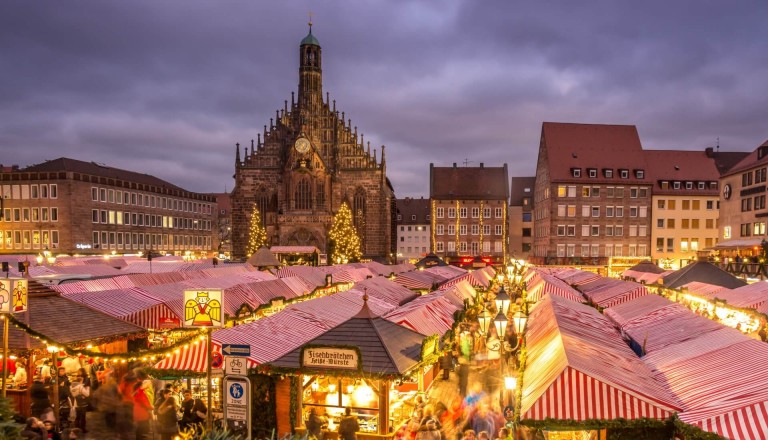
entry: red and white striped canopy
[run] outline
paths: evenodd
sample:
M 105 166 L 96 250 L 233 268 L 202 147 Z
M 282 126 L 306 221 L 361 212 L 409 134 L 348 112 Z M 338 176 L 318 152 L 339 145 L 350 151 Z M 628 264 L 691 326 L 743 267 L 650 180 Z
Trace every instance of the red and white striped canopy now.
M 561 280 L 551 275 L 545 274 L 541 274 L 537 279 L 537 281 L 528 287 L 527 300 L 533 302 L 537 302 L 546 295 L 555 295 L 563 297 L 573 301 L 583 303 L 585 300 L 582 294 Z
M 681 408 L 680 402 L 658 381 L 651 378 L 651 371 L 629 348 L 607 319 L 593 308 L 555 296 L 546 296 L 536 305 L 531 314 L 526 334 L 528 355 L 522 392 L 521 411 L 523 419 L 543 420 L 548 419 L 584 421 L 588 419 L 645 418 L 666 419 Z
M 647 288 L 641 284 L 609 278 L 603 278 L 578 286 L 578 288 L 585 297 L 600 307 L 610 307 L 630 300 L 641 296 L 648 295 Z
M 690 282 L 680 287 L 687 288 L 687 292 L 704 298 L 712 299 L 716 297 L 721 291 L 728 290 L 725 287 L 701 282 Z
M 768 302 L 768 282 L 764 281 L 761 281 L 734 289 L 725 289 L 720 291 L 715 294 L 716 298 L 726 301 L 728 305 L 736 307 L 757 309 L 759 306 Z
M 206 372 L 208 360 L 206 346 L 205 342 L 199 340 L 170 354 L 164 359 L 155 364 L 155 368 L 160 369 L 180 370 L 201 373 Z M 221 344 L 212 341 L 212 351 L 221 353 Z M 246 359 L 248 369 L 257 365 L 250 359 Z M 217 334 L 214 331 L 212 338 Z
M 602 278 L 601 276 L 595 273 L 572 268 L 566 268 L 553 271 L 553 275 L 562 280 L 567 284 L 577 286 L 589 283 Z

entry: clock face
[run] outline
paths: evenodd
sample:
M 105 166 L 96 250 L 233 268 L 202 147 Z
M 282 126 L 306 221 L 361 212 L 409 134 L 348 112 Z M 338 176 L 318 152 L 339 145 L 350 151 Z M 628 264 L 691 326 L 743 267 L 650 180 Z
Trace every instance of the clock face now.
M 731 188 L 730 184 L 726 184 L 724 187 L 723 192 L 723 196 L 726 200 L 730 199 L 731 193 Z
M 297 152 L 304 154 L 308 152 L 310 150 L 311 146 L 310 142 L 308 139 L 301 137 L 296 140 L 294 146 Z

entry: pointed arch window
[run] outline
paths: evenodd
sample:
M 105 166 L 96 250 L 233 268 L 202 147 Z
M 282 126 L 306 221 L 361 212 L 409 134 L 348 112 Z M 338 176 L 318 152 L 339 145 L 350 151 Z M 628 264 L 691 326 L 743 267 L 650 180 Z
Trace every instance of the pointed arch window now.
M 310 183 L 308 179 L 305 178 L 300 180 L 296 186 L 295 191 L 294 197 L 295 209 L 306 210 L 311 209 L 312 199 Z
M 316 191 L 316 205 L 319 209 L 323 209 L 325 204 L 325 186 L 323 181 L 319 181 L 317 182 Z
M 366 197 L 364 189 L 358 188 L 355 193 L 353 201 L 353 217 L 354 223 L 358 231 L 364 229 L 365 225 L 365 217 Z

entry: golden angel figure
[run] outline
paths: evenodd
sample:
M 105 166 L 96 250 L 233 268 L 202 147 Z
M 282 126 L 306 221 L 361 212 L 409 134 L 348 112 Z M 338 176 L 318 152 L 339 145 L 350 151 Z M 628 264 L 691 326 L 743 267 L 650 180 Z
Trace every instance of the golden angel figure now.
M 185 322 L 193 318 L 192 326 L 213 326 L 214 322 L 221 322 L 221 305 L 219 301 L 209 299 L 208 292 L 202 291 L 197 293 L 196 299 L 191 299 L 186 302 L 185 307 Z
M 13 290 L 13 302 L 12 306 L 14 312 L 25 310 L 27 305 L 27 289 L 25 284 L 18 283 Z

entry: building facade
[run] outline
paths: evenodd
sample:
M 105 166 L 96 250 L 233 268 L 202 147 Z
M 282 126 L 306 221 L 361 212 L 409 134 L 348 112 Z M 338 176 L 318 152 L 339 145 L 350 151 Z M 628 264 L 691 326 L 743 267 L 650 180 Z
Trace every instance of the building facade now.
M 698 259 L 697 253 L 718 243 L 719 191 L 718 186 L 719 172 L 712 148 L 705 151 L 649 150 L 645 152 L 650 175 L 653 181 L 652 196 L 652 205 L 651 254 L 652 260 L 665 269 L 678 269 Z
M 534 192 L 534 236 L 531 260 L 537 264 L 607 265 L 611 257 L 637 257 L 650 256 L 651 202 L 652 181 L 646 173 L 648 167 L 635 126 L 557 123 L 544 122 L 542 128 Z
M 452 264 L 468 265 L 476 257 L 483 258 L 487 263 L 498 264 L 506 264 L 508 252 L 508 225 L 509 177 L 506 163 L 501 167 L 486 167 L 481 162 L 480 167 L 457 167 L 455 162 L 452 167 L 436 167 L 430 163 L 431 236 L 433 253 Z
M 231 257 L 232 244 L 231 239 L 232 234 L 231 213 L 231 198 L 229 193 L 218 193 L 213 195 L 216 199 L 216 211 L 214 227 L 214 247 L 217 251 L 219 257 L 227 258 Z
M 212 231 L 216 204 L 214 196 L 190 192 L 152 176 L 68 158 L 60 158 L 29 167 L 0 174 L 0 188 L 2 199 L 2 221 L 0 225 L 0 253 L 37 253 L 48 251 L 57 254 L 78 254 L 133 253 L 153 251 L 181 255 L 189 252 L 207 256 L 213 249 Z
M 322 53 L 320 44 L 311 31 L 300 43 L 298 94 L 291 97 L 269 122 L 242 155 L 239 143 L 236 148 L 235 173 L 235 187 L 232 193 L 232 251 L 235 258 L 246 257 L 250 217 L 255 205 L 259 210 L 271 245 L 312 245 L 326 253 L 329 230 L 334 216 L 344 201 L 351 207 L 355 226 L 362 239 L 364 257 L 394 259 L 394 191 L 386 175 L 385 146 L 373 150 L 358 130 L 322 89 Z
M 720 177 L 720 242 L 717 247 L 722 251 L 725 257 L 735 258 L 735 256 L 747 257 L 760 255 L 762 251 L 761 247 L 766 238 L 766 222 L 768 222 L 768 209 L 766 209 L 766 194 L 768 186 L 768 141 L 766 141 Z
M 411 198 L 397 199 L 397 258 L 398 262 L 405 262 L 419 260 L 431 252 L 431 225 L 430 200 L 422 198 L 417 199 Z
M 511 184 L 509 214 L 509 255 L 516 259 L 523 259 L 527 260 L 531 252 L 533 241 L 533 200 L 535 181 L 535 177 L 512 177 Z

